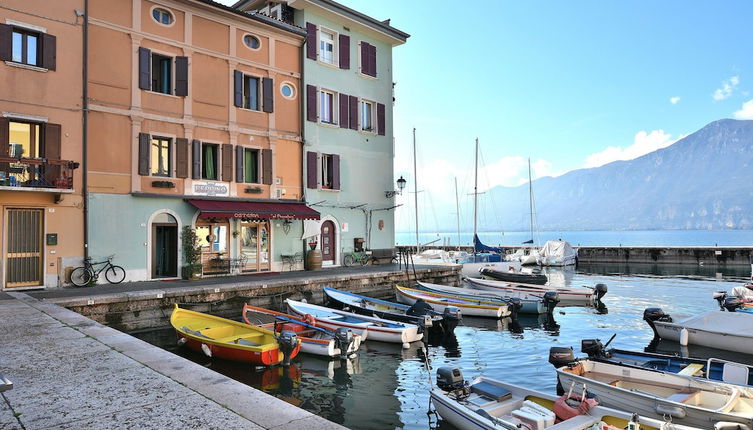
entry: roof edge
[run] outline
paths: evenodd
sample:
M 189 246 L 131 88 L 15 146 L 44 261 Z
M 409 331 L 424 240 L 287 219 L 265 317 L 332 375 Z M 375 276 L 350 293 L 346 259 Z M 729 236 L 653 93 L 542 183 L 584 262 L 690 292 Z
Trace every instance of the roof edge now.
M 305 0 L 311 3 L 343 15 L 355 21 L 359 22 L 396 39 L 402 42 L 406 42 L 410 35 L 390 25 L 336 2 L 332 0 Z M 246 0 L 242 0 L 237 3 L 242 3 Z

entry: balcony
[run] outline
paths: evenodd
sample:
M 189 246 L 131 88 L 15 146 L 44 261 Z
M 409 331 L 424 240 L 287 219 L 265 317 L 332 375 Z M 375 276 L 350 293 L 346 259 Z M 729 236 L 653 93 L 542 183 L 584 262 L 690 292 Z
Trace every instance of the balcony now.
M 29 191 L 63 193 L 73 193 L 73 171 L 79 167 L 79 163 L 66 160 L 55 160 L 40 158 L 24 158 L 0 157 L 0 191 Z

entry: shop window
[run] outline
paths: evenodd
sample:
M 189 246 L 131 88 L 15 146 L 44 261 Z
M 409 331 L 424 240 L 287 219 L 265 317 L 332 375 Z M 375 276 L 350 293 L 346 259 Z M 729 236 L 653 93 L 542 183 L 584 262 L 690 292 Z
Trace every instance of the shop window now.
M 228 225 L 205 225 L 196 227 L 196 233 L 203 252 L 227 252 L 228 239 L 227 239 Z
M 202 179 L 211 180 L 218 180 L 218 159 L 219 145 L 206 143 L 202 143 Z

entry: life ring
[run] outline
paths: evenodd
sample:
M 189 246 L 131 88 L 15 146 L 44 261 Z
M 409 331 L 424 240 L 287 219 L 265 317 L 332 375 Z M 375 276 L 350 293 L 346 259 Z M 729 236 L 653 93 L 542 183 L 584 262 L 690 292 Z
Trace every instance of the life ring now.
M 305 314 L 303 317 L 303 321 L 307 324 L 312 326 L 316 326 L 316 322 L 314 316 L 310 314 Z

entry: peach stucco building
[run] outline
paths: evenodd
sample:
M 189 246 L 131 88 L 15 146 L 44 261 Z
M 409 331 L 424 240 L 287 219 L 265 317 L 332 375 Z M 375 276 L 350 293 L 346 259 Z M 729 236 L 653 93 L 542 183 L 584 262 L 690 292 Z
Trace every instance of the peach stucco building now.
M 60 286 L 60 280 L 65 278 L 65 268 L 79 263 L 84 253 L 84 208 L 82 196 L 82 171 L 81 167 L 83 134 L 82 116 L 83 86 L 82 72 L 83 50 L 83 21 L 84 0 L 61 0 L 46 2 L 18 0 L 3 0 L 0 4 L 0 243 L 2 254 L 0 261 L 0 289 L 7 290 Z
M 242 13 L 207 0 L 89 0 L 89 151 L 90 253 L 96 260 L 115 253 L 115 262 L 126 269 L 128 281 L 179 277 L 183 263 L 180 233 L 184 225 L 195 227 L 202 243 L 204 275 L 280 270 L 292 260 L 288 257 L 303 251 L 301 239 L 303 219 L 319 218 L 317 213 L 302 204 L 301 73 L 301 47 L 305 38 L 305 30 L 262 15 Z

